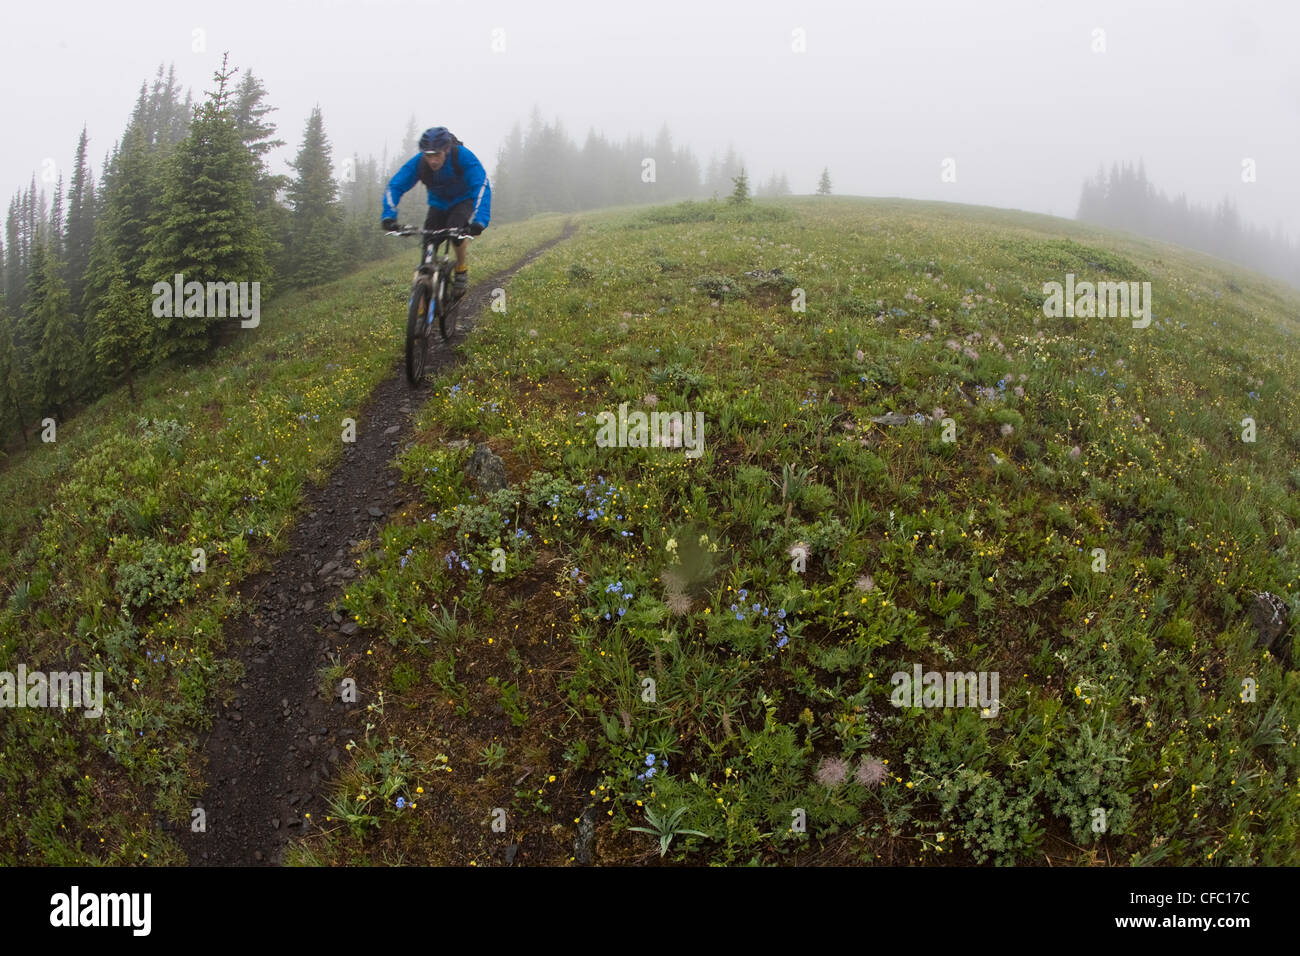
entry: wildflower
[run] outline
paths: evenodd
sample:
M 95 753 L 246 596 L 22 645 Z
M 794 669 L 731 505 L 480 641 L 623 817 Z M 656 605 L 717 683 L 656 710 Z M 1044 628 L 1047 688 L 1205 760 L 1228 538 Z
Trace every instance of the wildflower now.
M 1077 460 L 1081 454 L 1081 450 L 1080 446 L 1076 445 L 1070 450 L 1069 455 L 1070 460 Z
M 406 805 L 406 801 L 402 797 L 398 797 L 395 802 L 395 806 L 399 809 L 403 809 Z
M 847 777 L 848 765 L 846 761 L 837 757 L 830 757 L 821 759 L 815 774 L 818 783 L 828 788 L 837 787 L 844 783 Z
M 873 757 L 866 757 L 861 762 L 855 775 L 856 782 L 864 786 L 873 788 L 877 786 L 885 779 L 886 771 L 884 764 L 879 760 Z
M 788 549 L 788 555 L 793 558 L 806 560 L 810 553 L 809 547 L 807 543 L 803 541 L 798 541 Z
M 875 587 L 874 577 L 869 574 L 865 574 L 858 577 L 855 582 L 855 588 L 860 591 L 867 592 L 871 592 Z
M 642 402 L 648 407 L 654 408 L 658 403 L 658 396 L 654 393 L 648 393 L 643 397 Z
M 1000 431 L 1001 435 L 1005 437 L 1011 435 L 1014 430 L 1013 426 L 1009 423 L 1005 423 L 1001 426 Z

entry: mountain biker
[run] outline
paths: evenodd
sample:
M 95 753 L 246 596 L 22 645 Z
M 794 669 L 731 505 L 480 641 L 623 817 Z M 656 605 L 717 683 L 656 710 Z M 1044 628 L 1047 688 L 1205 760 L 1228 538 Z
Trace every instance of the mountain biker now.
M 419 153 L 406 162 L 391 179 L 382 199 L 382 227 L 388 231 L 397 229 L 397 205 L 403 195 L 419 181 L 427 187 L 429 208 L 424 229 L 459 227 L 477 237 L 490 221 L 491 189 L 486 172 L 480 161 L 445 127 L 434 127 L 425 131 L 419 141 Z M 467 245 L 464 240 L 454 242 L 456 256 L 453 293 L 456 299 L 463 295 L 467 286 Z

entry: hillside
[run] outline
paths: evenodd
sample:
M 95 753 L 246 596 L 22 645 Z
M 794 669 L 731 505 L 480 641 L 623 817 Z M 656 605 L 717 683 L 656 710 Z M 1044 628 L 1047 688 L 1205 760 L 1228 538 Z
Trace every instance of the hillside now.
M 356 542 L 312 598 L 334 655 L 316 683 L 338 713 L 324 736 L 331 770 L 288 863 L 504 863 L 1267 864 L 1300 863 L 1300 686 L 1285 662 L 1294 625 L 1265 652 L 1250 621 L 1254 592 L 1272 591 L 1300 612 L 1300 455 L 1296 292 L 1210 257 L 1049 217 L 917 201 L 799 198 L 735 207 L 692 204 L 573 215 L 577 230 L 505 283 L 504 312 L 483 308 L 456 364 L 423 387 L 396 453 L 407 501 Z M 204 790 L 202 735 L 242 672 L 225 642 L 241 580 L 301 558 L 284 547 L 307 481 L 323 483 L 340 461 L 339 425 L 397 366 L 410 257 L 386 261 L 319 290 L 266 303 L 258 335 L 201 369 L 151 376 L 134 408 L 113 394 L 0 472 L 4 500 L 0 670 L 74 663 L 105 670 L 105 718 L 30 709 L 6 711 L 0 732 L 4 862 L 186 862 L 161 820 L 184 827 Z M 1152 321 L 1044 315 L 1043 284 L 1149 281 Z M 475 278 L 506 267 L 562 228 L 553 216 L 488 231 L 475 247 Z M 971 674 L 980 700 L 896 707 L 899 679 L 920 672 Z M 636 412 L 679 413 L 681 447 L 606 447 Z M 503 460 L 509 488 L 482 495 L 464 471 L 480 442 Z M 203 543 L 208 570 L 189 574 L 192 548 Z M 356 704 L 337 699 L 347 678 L 357 681 Z

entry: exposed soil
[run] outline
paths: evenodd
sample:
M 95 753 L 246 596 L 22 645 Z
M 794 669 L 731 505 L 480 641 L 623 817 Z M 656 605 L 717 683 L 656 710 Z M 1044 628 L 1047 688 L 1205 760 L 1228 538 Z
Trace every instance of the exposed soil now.
M 213 728 L 203 743 L 208 789 L 195 805 L 206 810 L 205 832 L 182 831 L 177 837 L 193 865 L 279 865 L 290 842 L 304 833 L 304 814 L 320 820 L 328 812 L 322 796 L 336 772 L 348 740 L 362 735 L 365 704 L 342 703 L 337 695 L 323 693 L 320 674 L 332 655 L 344 661 L 364 654 L 367 638 L 328 607 L 356 575 L 353 551 L 414 494 L 390 463 L 408 439 L 413 417 L 428 394 L 427 384 L 413 390 L 406 382 L 400 348 L 395 350 L 392 375 L 377 387 L 357 417 L 356 442 L 347 445 L 332 475 L 322 485 L 305 487 L 298 522 L 288 537 L 286 550 L 271 557 L 271 568 L 242 582 L 239 593 L 247 613 L 227 622 L 228 645 L 246 669 L 231 701 L 218 705 Z M 537 247 L 507 269 L 474 282 L 459 307 L 461 328 L 471 325 L 473 316 L 487 306 L 492 289 L 554 244 L 572 235 L 575 226 L 567 222 L 563 234 Z M 430 349 L 425 382 L 458 361 L 454 348 L 458 337 L 446 345 L 436 340 Z

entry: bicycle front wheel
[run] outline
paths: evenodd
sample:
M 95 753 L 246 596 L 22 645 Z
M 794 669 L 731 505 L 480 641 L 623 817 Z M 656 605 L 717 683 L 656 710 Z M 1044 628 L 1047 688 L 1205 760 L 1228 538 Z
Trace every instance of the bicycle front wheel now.
M 419 282 L 413 285 L 409 309 L 406 342 L 406 372 L 410 386 L 417 386 L 424 376 L 427 347 L 427 316 L 430 305 L 431 291 L 428 282 Z
M 437 282 L 439 328 L 443 341 L 447 341 L 455 331 L 454 316 L 455 305 L 447 274 L 444 272 L 439 275 Z

